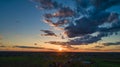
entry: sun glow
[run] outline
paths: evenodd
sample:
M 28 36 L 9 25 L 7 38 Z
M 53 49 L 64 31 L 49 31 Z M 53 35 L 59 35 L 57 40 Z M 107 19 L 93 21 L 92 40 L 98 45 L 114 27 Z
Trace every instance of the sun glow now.
M 57 49 L 61 52 L 62 50 L 63 52 L 63 48 L 62 48 Z

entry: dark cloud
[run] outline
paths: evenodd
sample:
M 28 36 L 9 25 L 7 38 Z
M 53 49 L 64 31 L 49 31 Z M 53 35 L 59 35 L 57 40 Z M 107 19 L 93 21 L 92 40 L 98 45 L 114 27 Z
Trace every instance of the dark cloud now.
M 45 48 L 45 49 L 50 50 L 57 50 L 55 49 L 49 48 Z
M 70 37 L 74 37 L 82 35 L 90 34 L 94 32 L 95 32 L 96 26 L 93 25 L 93 22 L 92 22 L 88 19 L 84 17 L 80 19 L 75 21 L 74 23 L 76 24 L 71 23 L 69 26 L 65 27 L 65 33 L 68 37 L 72 38 Z
M 45 14 L 44 17 L 47 18 L 52 18 L 55 17 L 51 14 Z
M 109 43 L 104 43 L 102 44 L 106 46 L 115 45 L 120 45 L 120 42 L 111 43 L 113 42 Z
M 99 28 L 101 32 L 107 33 L 108 35 L 112 35 L 113 34 L 117 35 L 117 34 L 120 30 L 120 21 L 118 22 L 117 22 L 111 25 L 111 27 L 107 28 Z
M 54 49 L 48 48 L 40 47 L 28 46 L 13 46 L 13 48 L 21 48 L 34 49 L 41 49 L 52 50 L 56 50 Z
M 95 46 L 95 48 L 104 48 L 104 46 Z
M 97 48 L 87 48 L 83 50 L 91 51 L 89 52 L 93 51 L 97 51 L 97 52 L 102 50 L 98 48 Z
M 84 17 L 77 20 L 73 23 L 72 22 L 69 26 L 65 27 L 65 33 L 68 37 L 72 38 L 70 37 L 82 36 L 87 34 L 91 34 L 95 32 L 100 31 L 101 28 L 98 27 L 106 22 L 108 22 L 118 19 L 118 14 L 114 13 L 113 12 L 111 16 L 111 13 L 107 12 L 102 12 L 100 13 L 95 15 L 89 18 Z M 109 28 L 104 28 L 104 30 L 107 30 Z M 115 23 L 120 24 L 120 22 L 116 23 L 118 22 Z
M 64 8 L 60 8 L 57 12 L 52 15 L 55 17 L 70 17 L 74 15 L 75 14 L 73 10 L 68 7 L 62 7 Z
M 59 20 L 56 22 L 51 21 L 53 20 L 48 19 L 44 19 L 44 22 L 49 24 L 50 26 L 57 27 L 61 26 L 68 23 L 69 21 L 70 20 L 66 19 Z
M 111 7 L 112 6 L 119 4 L 120 4 L 120 1 L 118 0 L 90 0 L 91 2 L 96 8 L 100 10 L 104 10 Z
M 34 45 L 37 45 L 37 43 L 34 43 Z
M 108 22 L 117 21 L 119 21 L 119 14 L 115 13 L 111 13 L 109 17 L 108 18 Z
M 69 49 L 73 49 L 74 50 L 79 49 L 79 48 L 71 46 L 69 43 L 70 42 L 65 42 L 53 41 L 49 41 L 51 42 L 46 42 L 44 43 L 48 43 L 56 45 L 61 45 L 61 47 Z
M 21 48 L 27 48 L 38 49 L 45 49 L 43 47 L 39 47 L 27 46 L 14 46 L 12 47 Z
M 95 36 L 87 35 L 80 38 L 77 38 L 69 41 L 70 44 L 73 45 L 81 45 L 85 44 L 85 45 L 97 42 L 97 41 L 101 40 L 101 37 L 103 36 Z
M 49 30 L 40 30 L 46 34 L 42 34 L 40 35 L 47 36 L 57 36 L 55 33 Z
M 66 17 L 71 17 L 75 15 L 75 12 L 71 9 L 68 7 L 63 7 L 59 9 L 57 9 L 59 10 L 54 13 L 50 13 L 52 14 L 48 13 L 44 14 L 45 19 L 43 21 L 51 26 L 56 27 L 60 27 L 65 25 L 69 23 L 67 22 L 71 22 L 69 21 L 71 20 Z M 54 21 L 51 19 L 55 18 L 53 19 L 58 18 L 58 20 L 56 21 Z
M 76 1 L 79 5 L 80 7 L 87 8 L 89 6 L 89 2 L 91 1 L 88 0 L 76 0 Z
M 79 37 L 83 36 L 86 37 L 86 35 L 91 34 L 97 32 L 103 33 L 104 31 L 105 35 L 104 36 L 100 36 L 99 38 L 99 36 L 93 37 L 90 36 L 90 37 L 87 36 L 86 40 L 84 37 L 81 41 L 81 38 L 75 38 L 75 39 L 70 41 L 69 43 L 78 44 L 78 45 L 84 43 L 82 44 L 87 44 L 94 43 L 102 39 L 102 37 L 109 36 L 110 34 L 108 33 L 112 33 L 112 34 L 117 32 L 120 31 L 120 26 L 119 17 L 118 19 L 119 15 L 117 13 L 107 12 L 103 9 L 105 9 L 108 7 L 104 8 L 104 6 L 102 10 L 102 6 L 104 2 L 105 3 L 108 1 L 104 1 L 106 2 L 100 0 L 100 3 L 99 0 L 98 1 L 99 2 L 95 2 L 95 3 L 99 3 L 100 4 L 96 4 L 95 7 L 99 7 L 101 10 L 100 12 L 99 10 L 98 8 L 95 8 L 95 10 L 92 10 L 90 11 L 96 12 L 96 10 L 99 11 L 99 12 L 95 13 L 97 14 L 91 14 L 93 13 L 88 14 L 86 13 L 88 17 L 85 16 L 79 19 L 75 20 L 76 21 L 70 24 L 66 27 L 65 28 L 65 33 L 64 31 L 65 35 L 66 35 L 71 38 L 75 37 Z M 112 23 L 112 26 L 108 28 L 109 27 L 100 28 L 99 26 L 105 23 L 106 23 L 108 22 Z M 97 0 L 95 0 L 93 1 L 97 1 Z M 109 4 L 111 3 L 112 5 L 111 1 Z M 111 7 L 111 5 L 108 6 Z M 114 20 L 114 24 L 113 22 Z
M 71 46 L 72 45 L 61 45 L 62 48 L 72 49 L 75 50 L 79 49 L 79 48 Z
M 45 9 L 49 9 L 56 8 L 61 4 L 58 4 L 58 3 L 51 0 L 32 0 L 38 3 L 39 4 L 38 8 Z
M 1 45 L 0 46 L 1 47 L 5 47 L 7 46 Z M 0 44 L 1 44 L 1 43 L 0 42 Z
M 46 42 L 48 43 L 60 45 L 75 45 L 90 44 L 95 43 L 101 40 L 102 40 L 103 37 L 106 37 L 116 33 L 120 31 L 120 21 L 119 17 L 120 17 L 118 13 L 113 12 L 112 10 L 108 12 L 107 9 L 116 5 L 120 4 L 120 1 L 118 0 L 74 0 L 75 4 L 76 2 L 75 6 L 71 6 L 67 7 L 62 5 L 59 5 L 59 1 L 54 0 L 37 0 L 37 2 L 41 3 L 41 7 L 45 6 L 45 10 L 49 8 L 52 8 L 55 9 L 55 12 L 54 12 L 50 9 L 49 12 L 50 10 L 52 11 L 48 13 L 44 13 L 43 17 L 44 16 L 45 17 L 44 22 L 50 25 L 50 26 L 57 27 L 63 27 L 63 29 L 64 35 L 60 35 L 64 37 L 65 35 L 69 38 L 68 39 L 72 38 L 72 39 L 67 41 L 67 42 L 52 41 Z M 44 30 L 42 31 L 46 33 L 46 34 L 43 35 L 48 36 L 54 36 L 57 35 L 52 32 L 53 31 Z M 95 33 L 97 33 L 95 32 L 99 32 L 100 33 L 95 36 L 91 35 Z M 110 26 L 105 25 L 106 23 L 110 25 Z M 56 22 L 54 19 L 53 21 L 53 17 L 55 19 L 56 17 Z M 75 7 L 74 8 L 74 9 L 71 8 Z M 55 6 L 56 4 L 56 8 Z
M 105 5 L 107 5 L 105 4 L 109 2 L 109 0 L 101 0 L 103 1 L 99 0 L 90 0 L 92 4 L 96 7 L 101 7 L 101 8 Z
M 58 45 L 68 45 L 69 43 L 70 42 L 66 42 L 54 41 L 51 41 L 47 42 L 44 43 L 48 43 Z
M 86 45 L 94 43 L 99 41 L 103 39 L 100 39 L 104 36 L 108 36 L 107 35 L 106 33 L 99 33 L 99 35 L 95 36 L 89 35 L 81 36 L 83 37 L 73 39 L 66 42 L 54 41 L 45 42 L 47 43 L 59 45 Z

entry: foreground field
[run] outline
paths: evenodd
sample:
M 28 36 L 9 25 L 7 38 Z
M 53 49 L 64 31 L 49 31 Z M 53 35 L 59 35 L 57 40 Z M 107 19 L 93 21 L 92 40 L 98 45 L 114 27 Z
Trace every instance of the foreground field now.
M 48 52 L 0 52 L 0 67 L 120 67 L 120 53 L 64 53 L 60 52 L 62 53 Z

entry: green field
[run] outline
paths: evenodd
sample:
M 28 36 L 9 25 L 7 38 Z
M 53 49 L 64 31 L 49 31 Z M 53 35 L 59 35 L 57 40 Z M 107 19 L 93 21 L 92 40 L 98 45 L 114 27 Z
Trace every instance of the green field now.
M 117 54 L 102 54 L 102 55 L 98 53 L 96 55 L 94 52 L 91 56 L 89 53 L 17 53 L 17 54 L 15 53 L 14 52 L 12 56 L 11 53 L 6 55 L 2 55 L 5 53 L 0 53 L 1 54 L 0 57 L 0 67 L 120 67 L 120 58 L 119 56 L 120 54 L 116 55 Z M 84 63 L 82 62 L 86 61 L 93 62 L 88 64 L 86 63 Z M 56 64 L 59 66 L 54 66 L 54 64 Z

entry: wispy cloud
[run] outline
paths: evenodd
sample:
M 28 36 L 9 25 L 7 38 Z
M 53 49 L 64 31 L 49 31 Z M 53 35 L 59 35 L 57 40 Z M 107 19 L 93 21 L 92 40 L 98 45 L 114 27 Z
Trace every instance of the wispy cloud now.
M 37 49 L 45 49 L 43 47 L 39 47 L 27 46 L 13 46 L 13 48 L 26 48 Z
M 56 50 L 51 48 L 40 47 L 28 46 L 13 46 L 13 48 L 19 48 L 32 49 L 39 49 L 52 50 Z
M 39 30 L 41 31 L 45 33 L 46 34 L 40 34 L 43 36 L 57 36 L 53 31 L 47 30 Z

